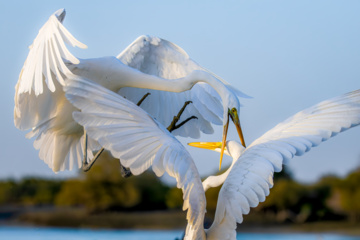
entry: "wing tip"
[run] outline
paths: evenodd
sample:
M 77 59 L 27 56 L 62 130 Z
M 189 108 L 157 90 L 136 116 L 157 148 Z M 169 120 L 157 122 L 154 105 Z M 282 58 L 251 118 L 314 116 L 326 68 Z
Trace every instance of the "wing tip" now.
M 53 15 L 62 23 L 65 17 L 66 13 L 66 12 L 65 8 L 60 8 L 62 9 L 58 9 L 56 12 L 55 11 Z

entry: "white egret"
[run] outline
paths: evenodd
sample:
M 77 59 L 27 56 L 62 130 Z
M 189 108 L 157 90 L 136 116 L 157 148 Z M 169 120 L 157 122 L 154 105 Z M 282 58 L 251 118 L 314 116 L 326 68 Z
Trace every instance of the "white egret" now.
M 188 225 L 186 230 L 185 239 L 205 239 L 205 233 L 203 227 L 206 203 L 205 194 L 198 171 L 190 155 L 181 143 L 159 122 L 142 109 L 126 99 L 115 93 L 89 80 L 79 79 L 72 79 L 64 88 L 66 92 L 66 96 L 75 107 L 81 109 L 81 112 L 75 111 L 73 114 L 74 119 L 85 128 L 89 136 L 99 142 L 101 146 L 110 151 L 113 156 L 120 159 L 122 165 L 128 168 L 135 175 L 139 175 L 151 167 L 157 176 L 161 176 L 166 172 L 177 180 L 177 187 L 182 189 L 184 202 L 183 205 L 183 210 L 188 210 L 187 215 Z
M 85 148 L 83 128 L 74 121 L 71 114 L 76 108 L 70 104 L 66 98 L 62 89 L 70 77 L 79 76 L 93 81 L 136 102 L 147 92 L 151 92 L 151 97 L 141 106 L 163 124 L 169 124 L 172 118 L 181 107 L 184 102 L 190 100 L 194 103 L 184 111 L 183 119 L 195 115 L 199 120 L 191 121 L 180 129 L 174 131 L 175 135 L 186 136 L 198 138 L 201 132 L 209 134 L 213 132 L 211 123 L 224 125 L 224 142 L 226 138 L 229 115 L 237 128 L 242 142 L 244 142 L 241 131 L 238 113 L 240 106 L 238 96 L 243 96 L 240 92 L 190 59 L 184 50 L 172 43 L 155 37 L 141 36 L 136 40 L 117 57 L 106 57 L 90 59 L 78 59 L 71 54 L 65 44 L 75 47 L 86 48 L 84 44 L 75 39 L 62 24 L 65 14 L 65 10 L 61 9 L 54 13 L 40 30 L 32 45 L 21 72 L 16 86 L 14 116 L 15 126 L 22 130 L 32 129 L 26 137 L 35 137 L 34 147 L 39 150 L 39 157 L 43 160 L 56 172 L 60 170 L 71 169 L 78 164 L 80 168 L 84 149 L 84 156 L 89 155 L 84 164 L 93 156 L 92 151 L 100 148 L 96 141 L 89 139 L 89 147 Z
M 279 124 L 249 145 L 246 149 L 240 144 L 234 141 L 227 141 L 225 153 L 232 157 L 233 161 L 229 169 L 219 176 L 212 176 L 208 178 L 202 183 L 205 191 L 211 187 L 216 187 L 223 184 L 220 191 L 214 221 L 211 227 L 206 231 L 207 239 L 236 239 L 236 223 L 241 223 L 243 220 L 243 214 L 248 214 L 251 207 L 255 207 L 261 202 L 265 201 L 266 196 L 270 194 L 270 189 L 273 185 L 273 174 L 282 170 L 282 165 L 286 163 L 295 156 L 300 156 L 314 147 L 343 131 L 360 124 L 360 89 L 323 102 L 300 112 Z M 191 146 L 210 149 L 220 152 L 222 147 L 222 142 L 205 143 L 207 142 L 199 142 L 197 143 L 190 143 Z
M 155 173 L 160 176 L 166 171 L 176 178 L 178 183 L 186 179 L 189 188 L 189 181 L 193 181 L 190 194 L 184 187 L 184 209 L 189 208 L 188 217 L 189 222 L 184 239 L 236 239 L 236 222 L 241 223 L 243 219 L 242 215 L 249 213 L 251 207 L 255 207 L 267 197 L 273 184 L 273 173 L 281 170 L 283 165 L 295 156 L 299 156 L 328 139 L 345 130 L 360 124 L 360 90 L 349 93 L 320 103 L 312 107 L 300 112 L 281 123 L 256 140 L 246 149 L 240 144 L 234 141 L 226 141 L 225 153 L 233 157 L 233 162 L 230 168 L 224 173 L 218 176 L 211 176 L 202 183 L 203 187 L 199 188 L 199 181 L 197 171 L 193 166 L 193 161 L 184 147 L 157 121 L 144 111 L 120 96 L 92 82 L 80 79 L 74 79 L 65 87 L 66 95 L 69 99 L 82 112 L 74 112 L 74 119 L 85 128 L 89 135 L 112 153 L 114 157 L 120 158 L 121 163 L 130 169 L 135 175 L 140 174 L 151 166 Z M 222 185 L 220 192 L 214 222 L 209 229 L 204 230 L 202 226 L 206 201 L 203 195 L 208 188 Z M 189 145 L 206 148 L 221 152 L 223 142 L 207 143 L 190 143 Z M 191 171 L 186 167 L 189 163 Z M 197 196 L 197 200 L 191 196 Z

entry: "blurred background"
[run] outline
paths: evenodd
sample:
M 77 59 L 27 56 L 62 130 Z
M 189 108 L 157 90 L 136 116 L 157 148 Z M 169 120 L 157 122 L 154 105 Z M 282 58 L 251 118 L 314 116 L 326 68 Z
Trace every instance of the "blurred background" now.
M 25 138 L 26 133 L 16 129 L 13 123 L 14 89 L 20 71 L 28 53 L 28 47 L 50 15 L 61 7 L 68 11 L 63 25 L 78 39 L 89 46 L 87 50 L 69 49 L 76 57 L 83 58 L 117 55 L 129 44 L 140 35 L 147 34 L 164 38 L 180 46 L 197 62 L 253 98 L 241 100 L 243 106 L 240 116 L 247 145 L 281 121 L 301 110 L 321 101 L 359 88 L 360 70 L 360 19 L 359 14 L 360 2 L 356 1 L 307 0 L 283 1 L 230 1 L 226 2 L 208 1 L 183 1 L 179 2 L 161 1 L 104 1 L 100 3 L 85 1 L 0 1 L 0 45 L 1 53 L 0 64 L 2 75 L 1 87 L 4 91 L 0 97 L 2 135 L 0 143 L 3 149 L 0 160 L 0 218 L 7 221 L 24 222 L 57 226 L 96 226 L 125 228 L 132 227 L 158 227 L 166 221 L 171 229 L 175 226 L 186 226 L 185 215 L 181 210 L 182 200 L 181 192 L 174 187 L 174 182 L 168 177 L 158 180 L 151 171 L 141 176 L 122 179 L 119 173 L 118 162 L 109 156 L 98 162 L 89 173 L 82 173 L 76 170 L 55 174 L 40 160 L 31 140 Z M 267 200 L 245 218 L 245 224 L 301 223 L 323 221 L 333 221 L 345 223 L 349 226 L 359 221 L 360 207 L 359 167 L 360 163 L 359 128 L 355 128 L 332 139 L 300 158 L 295 158 L 276 179 L 275 186 Z M 217 173 L 219 154 L 189 149 L 202 177 Z M 208 218 L 212 216 L 215 208 L 218 188 L 208 192 Z M 215 127 L 215 135 L 200 137 L 204 141 L 220 141 L 221 127 Z M 229 130 L 229 139 L 238 139 L 232 125 Z M 140 226 L 136 225 L 137 217 L 143 220 Z M 117 220 L 134 218 L 133 222 Z M 179 139 L 185 144 L 192 139 Z M 225 159 L 229 165 L 231 159 Z M 157 222 L 153 220 L 156 213 Z
M 118 160 L 105 153 L 87 174 L 80 172 L 78 177 L 61 180 L 35 177 L 26 177 L 19 180 L 9 179 L 0 181 L 0 222 L 17 225 L 22 224 L 33 224 L 43 226 L 133 229 L 185 229 L 186 223 L 186 214 L 182 210 L 183 197 L 181 190 L 158 179 L 153 173 L 148 171 L 141 175 L 124 179 L 119 173 L 119 164 Z M 307 231 L 340 231 L 353 234 L 359 234 L 360 210 L 360 169 L 351 173 L 343 179 L 333 175 L 324 176 L 318 181 L 311 184 L 302 184 L 294 180 L 291 172 L 286 168 L 282 172 L 275 175 L 274 186 L 267 200 L 251 211 L 244 219 L 244 223 L 237 228 L 241 231 L 266 230 L 276 227 L 288 229 Z M 220 187 L 207 190 L 207 209 L 205 225 L 210 225 L 214 216 Z

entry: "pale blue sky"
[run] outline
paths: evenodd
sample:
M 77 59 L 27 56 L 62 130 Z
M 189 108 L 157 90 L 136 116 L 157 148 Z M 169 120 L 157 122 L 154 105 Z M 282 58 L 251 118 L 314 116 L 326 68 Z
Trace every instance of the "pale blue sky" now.
M 38 153 L 32 146 L 32 140 L 25 139 L 25 133 L 15 128 L 13 122 L 14 88 L 24 61 L 28 53 L 27 47 L 31 44 L 41 26 L 46 22 L 49 16 L 59 8 L 65 8 L 68 13 L 63 24 L 73 35 L 88 46 L 87 50 L 69 49 L 78 57 L 83 58 L 116 55 L 140 35 L 147 34 L 156 36 L 172 41 L 181 47 L 196 61 L 254 98 L 241 101 L 245 107 L 241 109 L 241 121 L 247 143 L 251 142 L 282 120 L 299 111 L 323 100 L 360 88 L 360 1 L 307 1 L 303 0 L 265 1 L 95 1 L 13 1 L 0 2 L 0 44 L 1 88 L 5 91 L 1 94 L 0 105 L 2 114 L 1 123 L 2 135 L 0 139 L 2 148 L 0 178 L 19 177 L 33 175 L 42 176 L 56 176 L 39 158 Z M 360 128 L 358 127 L 342 134 L 314 149 L 304 156 L 293 159 L 289 167 L 299 181 L 310 182 L 317 180 L 323 174 L 333 173 L 342 176 L 360 166 Z M 204 150 L 190 150 L 202 174 L 213 172 L 218 168 L 218 153 L 207 154 Z M 218 127 L 215 136 L 203 135 L 202 140 L 219 141 L 221 132 Z M 56 174 L 57 178 L 76 175 L 76 171 Z M 228 138 L 237 139 L 236 133 L 230 133 Z

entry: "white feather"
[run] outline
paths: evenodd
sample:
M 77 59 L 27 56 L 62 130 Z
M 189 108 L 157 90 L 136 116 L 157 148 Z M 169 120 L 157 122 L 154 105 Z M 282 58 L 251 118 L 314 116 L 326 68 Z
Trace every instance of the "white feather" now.
M 220 191 L 214 223 L 207 231 L 207 238 L 214 239 L 218 236 L 229 236 L 221 239 L 235 239 L 236 222 L 241 223 L 243 219 L 241 214 L 248 214 L 250 206 L 255 207 L 264 200 L 273 184 L 272 182 L 274 171 L 280 171 L 282 164 L 296 156 L 302 155 L 313 147 L 345 130 L 360 124 L 360 89 L 320 103 L 312 107 L 298 113 L 279 124 L 256 140 L 244 150 L 241 145 L 237 143 L 227 144 L 229 154 L 236 156 L 233 165 Z M 214 177 L 212 181 L 218 181 Z M 232 235 L 228 233 L 233 231 Z
M 148 91 L 152 94 L 141 106 L 162 124 L 166 126 L 171 123 L 173 116 L 177 114 L 185 101 L 191 100 L 195 102 L 187 107 L 181 117 L 180 122 L 192 116 L 197 117 L 172 133 L 176 135 L 195 138 L 200 137 L 200 131 L 209 134 L 213 133 L 212 123 L 221 124 L 221 116 L 215 115 L 221 113 L 228 103 L 221 104 L 221 100 L 227 100 L 229 94 L 237 100 L 235 90 L 225 82 L 196 63 L 187 55 L 183 49 L 168 41 L 154 37 L 142 36 L 133 43 L 122 53 L 117 57 L 105 57 L 90 59 L 77 59 L 68 49 L 66 44 L 75 47 L 86 48 L 86 46 L 74 38 L 71 34 L 62 24 L 65 14 L 65 9 L 60 9 L 52 15 L 40 30 L 29 50 L 28 56 L 21 71 L 15 91 L 14 123 L 19 129 L 37 131 L 28 135 L 34 136 L 39 133 L 40 129 L 46 131 L 40 125 L 52 119 L 54 133 L 48 136 L 60 138 L 74 135 L 77 141 L 84 130 L 72 118 L 72 112 L 76 110 L 66 99 L 62 88 L 71 77 L 79 76 L 94 81 L 111 90 L 122 94 L 135 103 Z M 40 154 L 40 158 L 46 162 L 51 162 L 50 154 Z M 221 99 L 218 93 L 219 89 L 223 89 L 226 94 Z M 71 148 L 61 150 L 70 153 Z M 211 87 L 201 81 L 212 83 Z M 60 158 L 56 162 L 65 160 Z M 67 162 L 64 166 L 71 166 Z M 56 147 L 54 151 L 61 147 Z
M 143 110 L 119 95 L 87 80 L 77 79 L 68 82 L 68 84 L 65 88 L 67 98 L 82 112 L 74 112 L 74 119 L 84 127 L 90 137 L 96 140 L 105 148 L 111 152 L 114 157 L 119 158 L 122 164 L 130 169 L 133 174 L 140 174 L 152 166 L 155 173 L 160 177 L 165 171 L 171 176 L 175 178 L 177 182 L 177 186 L 183 190 L 184 200 L 183 210 L 188 210 L 187 217 L 189 226 L 190 226 L 185 239 L 204 239 L 204 233 L 203 225 L 206 201 L 199 174 L 195 165 L 189 154 L 177 139 L 170 134 L 161 124 L 154 120 Z M 112 118 L 108 116 L 110 112 L 114 113 Z

